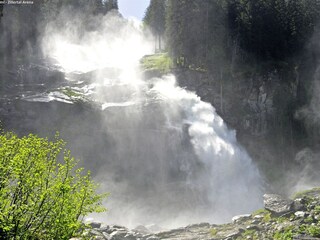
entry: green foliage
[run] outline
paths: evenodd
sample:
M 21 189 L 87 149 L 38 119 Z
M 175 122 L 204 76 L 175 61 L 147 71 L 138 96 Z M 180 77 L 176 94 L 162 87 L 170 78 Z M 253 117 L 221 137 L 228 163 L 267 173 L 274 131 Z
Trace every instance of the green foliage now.
M 241 239 L 246 239 L 259 240 L 259 237 L 256 230 L 250 229 L 248 229 L 244 231 L 241 235 Z
M 217 229 L 213 228 L 211 229 L 210 230 L 210 235 L 213 237 L 217 235 L 218 231 Z
M 88 100 L 84 94 L 76 90 L 69 87 L 67 87 L 60 90 L 63 94 L 64 94 L 72 101 L 76 103 L 83 103 L 88 101 Z
M 295 193 L 293 197 L 293 199 L 302 198 L 312 198 L 313 195 L 318 195 L 320 192 L 320 188 L 318 187 L 319 188 L 315 188 L 299 192 Z
M 242 62 L 253 64 L 258 60 L 262 62 L 276 62 L 286 61 L 302 51 L 313 33 L 320 16 L 320 0 L 219 0 L 215 1 L 207 0 L 196 0 L 192 1 L 180 0 L 170 0 L 166 1 L 152 0 L 144 18 L 145 24 L 151 27 L 154 33 L 162 35 L 165 26 L 167 47 L 174 63 L 181 67 L 187 67 L 192 65 L 213 71 L 220 71 L 227 72 L 231 70 L 225 66 L 238 64 Z M 163 24 L 164 15 L 166 20 Z M 183 61 L 179 61 L 182 57 Z
M 320 212 L 320 206 L 315 206 L 314 211 L 319 214 Z
M 313 237 L 320 237 L 320 226 L 311 226 L 313 225 L 309 226 L 306 228 L 306 232 Z
M 165 1 L 161 0 L 151 0 L 146 12 L 145 16 L 143 20 L 144 24 L 150 28 L 152 32 L 156 37 L 156 40 L 160 41 L 159 42 L 159 47 L 158 45 L 159 50 L 162 50 L 161 40 L 163 37 L 165 30 L 165 18 L 166 6 Z
M 280 231 L 276 231 L 274 235 L 274 239 L 277 240 L 287 240 L 292 239 L 294 235 L 301 234 L 305 234 L 314 237 L 320 237 L 320 227 L 319 225 L 301 224 L 303 225 L 295 226 L 289 226 Z
M 51 141 L 32 135 L 20 138 L 12 133 L 4 133 L 0 135 L 0 234 L 6 239 L 68 239 L 80 231 L 81 225 L 80 221 L 82 217 L 92 212 L 100 212 L 105 210 L 101 202 L 107 195 L 100 195 L 95 193 L 97 187 L 90 178 L 90 173 L 85 173 L 82 168 L 77 169 L 75 160 L 70 155 L 69 151 L 62 152 L 65 143 L 57 137 L 55 141 Z
M 162 53 L 160 54 L 150 55 L 146 56 L 141 59 L 142 68 L 148 70 L 157 70 L 164 74 L 169 72 L 172 67 L 172 62 L 170 58 L 167 53 Z
M 226 60 L 226 53 L 225 49 L 227 42 L 226 13 L 225 15 L 224 1 L 219 1 L 197 0 L 193 1 L 175 0 L 169 0 L 166 13 L 166 29 L 167 45 L 170 55 L 177 66 L 184 67 L 188 67 L 193 65 L 194 70 L 200 67 L 202 69 L 207 69 L 208 65 L 218 67 L 223 66 Z
M 269 212 L 265 214 L 262 220 L 264 222 L 270 222 L 272 218 L 271 217 L 271 212 Z
M 276 231 L 274 235 L 273 239 L 278 240 L 292 240 L 293 238 L 294 233 L 293 232 L 293 228 L 295 228 L 291 226 L 289 227 L 288 227 L 281 231 Z
M 264 209 L 259 209 L 255 211 L 252 213 L 253 216 L 258 215 L 262 215 L 267 214 L 270 212 L 268 210 Z
M 230 0 L 228 6 L 228 17 L 234 39 L 237 37 L 242 48 L 252 54 L 259 59 L 274 59 L 278 60 L 285 59 L 302 50 L 305 44 L 311 37 L 319 16 L 320 8 L 320 1 L 298 0 Z

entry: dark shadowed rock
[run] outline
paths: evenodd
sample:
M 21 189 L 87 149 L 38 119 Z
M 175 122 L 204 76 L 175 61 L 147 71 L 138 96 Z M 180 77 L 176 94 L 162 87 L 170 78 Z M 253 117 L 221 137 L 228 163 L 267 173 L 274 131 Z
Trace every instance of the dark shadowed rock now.
M 266 194 L 263 196 L 264 200 L 264 205 L 265 209 L 270 211 L 275 214 L 280 215 L 285 214 L 291 211 L 292 211 L 293 206 L 293 202 L 294 201 L 285 199 L 279 195 L 275 194 Z
M 92 222 L 88 224 L 93 228 L 100 228 L 101 226 L 101 222 Z
M 296 211 L 301 211 L 305 210 L 305 203 L 306 203 L 304 199 L 302 198 L 297 198 L 299 199 L 295 199 L 293 205 L 293 210 Z

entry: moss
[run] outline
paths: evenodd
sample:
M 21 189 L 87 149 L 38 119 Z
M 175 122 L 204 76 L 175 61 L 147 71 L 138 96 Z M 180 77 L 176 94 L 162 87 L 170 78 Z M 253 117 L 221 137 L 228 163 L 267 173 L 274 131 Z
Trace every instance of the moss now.
M 307 226 L 306 229 L 306 233 L 312 236 L 313 237 L 320 237 L 320 226 Z
M 211 229 L 210 230 L 210 236 L 214 237 L 215 236 L 217 235 L 218 231 L 217 229 L 213 228 Z
M 282 223 L 287 222 L 290 220 L 288 218 L 284 217 L 281 217 L 277 218 L 277 223 Z
M 314 219 L 312 217 L 308 217 L 304 219 L 304 222 L 310 224 L 314 222 Z
M 263 215 L 269 213 L 269 211 L 265 209 L 259 209 L 255 211 L 251 214 L 254 216 L 259 215 Z
M 320 206 L 315 206 L 314 210 L 315 212 L 315 213 L 319 214 L 320 212 Z
M 316 188 L 314 188 L 310 190 L 307 190 L 296 193 L 293 197 L 293 199 L 301 198 L 306 197 L 313 197 L 317 195 L 320 195 L 320 187 Z
M 259 236 L 256 230 L 250 229 L 251 230 L 246 230 L 240 235 L 242 236 L 238 238 L 239 240 L 242 239 L 248 239 L 250 236 L 250 239 L 257 240 L 259 240 Z
M 264 222 L 270 222 L 272 218 L 271 215 L 271 213 L 269 212 L 265 214 L 262 220 Z
M 158 53 L 160 54 L 148 55 L 143 57 L 140 62 L 143 69 L 148 70 L 157 70 L 164 74 L 168 73 L 172 67 L 172 61 L 168 54 L 166 53 Z
M 276 231 L 273 237 L 273 239 L 278 240 L 292 240 L 294 235 L 294 228 L 295 227 L 291 226 L 289 227 L 288 227 L 280 231 Z
M 82 98 L 83 96 L 84 95 L 70 88 L 63 88 L 61 92 L 65 94 L 67 96 L 71 98 L 80 98 L 80 97 Z
M 64 88 L 59 90 L 60 91 L 65 95 L 71 100 L 76 103 L 83 103 L 88 101 L 88 99 L 80 92 L 73 89 L 69 87 Z

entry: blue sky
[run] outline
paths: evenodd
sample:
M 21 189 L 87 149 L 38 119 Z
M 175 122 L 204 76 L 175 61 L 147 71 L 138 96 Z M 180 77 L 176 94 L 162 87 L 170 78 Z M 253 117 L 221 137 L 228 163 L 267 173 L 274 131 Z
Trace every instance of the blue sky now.
M 130 17 L 135 17 L 140 20 L 144 17 L 144 13 L 150 2 L 150 0 L 118 0 L 118 4 L 119 10 L 122 15 L 127 18 Z

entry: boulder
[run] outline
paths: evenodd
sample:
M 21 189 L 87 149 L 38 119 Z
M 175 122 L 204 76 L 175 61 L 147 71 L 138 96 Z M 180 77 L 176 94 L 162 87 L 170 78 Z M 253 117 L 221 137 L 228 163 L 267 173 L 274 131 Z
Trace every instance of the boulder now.
M 133 229 L 134 232 L 143 234 L 147 235 L 145 234 L 150 234 L 151 232 L 149 229 L 142 225 L 140 225 Z
M 296 211 L 300 211 L 305 210 L 305 203 L 306 203 L 304 199 L 302 198 L 298 198 L 294 200 L 293 206 L 293 210 Z
M 302 211 L 298 211 L 293 214 L 298 218 L 303 218 L 307 216 L 306 212 Z
M 293 201 L 291 200 L 285 199 L 281 196 L 276 194 L 266 194 L 263 196 L 264 200 L 264 206 L 266 210 L 268 210 L 277 215 L 280 215 L 288 213 L 292 211 L 293 207 Z
M 100 228 L 102 224 L 103 223 L 99 222 L 93 221 L 94 222 L 90 222 L 89 225 L 93 228 Z
M 233 217 L 232 220 L 233 223 L 237 223 L 246 221 L 250 219 L 251 215 L 252 214 L 246 214 L 242 215 L 238 215 Z

